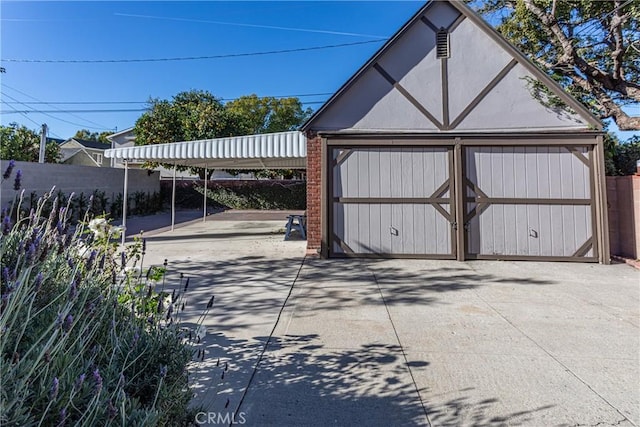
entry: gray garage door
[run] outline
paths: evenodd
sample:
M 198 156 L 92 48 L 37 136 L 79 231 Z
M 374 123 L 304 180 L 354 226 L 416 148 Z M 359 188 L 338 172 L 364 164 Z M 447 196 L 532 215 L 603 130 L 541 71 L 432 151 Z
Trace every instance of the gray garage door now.
M 597 255 L 593 235 L 595 217 L 592 202 L 592 153 L 588 147 L 539 146 L 541 147 L 465 147 L 465 164 L 466 212 L 465 222 L 467 258 L 504 259 L 578 259 L 584 261 L 597 261 Z
M 330 256 L 380 256 L 446 258 L 455 258 L 454 237 L 452 223 L 452 183 L 451 173 L 453 161 L 452 149 L 444 147 L 358 148 L 332 148 L 330 153 L 332 161 L 329 177 L 331 193 L 329 224 Z

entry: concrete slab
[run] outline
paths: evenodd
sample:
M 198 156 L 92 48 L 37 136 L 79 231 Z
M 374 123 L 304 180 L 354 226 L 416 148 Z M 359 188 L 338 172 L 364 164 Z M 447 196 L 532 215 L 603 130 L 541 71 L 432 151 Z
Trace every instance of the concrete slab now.
M 209 413 L 242 413 L 244 423 L 250 425 L 487 425 L 640 425 L 640 271 L 623 264 L 607 266 L 588 264 L 520 262 L 471 262 L 408 260 L 332 260 L 304 259 L 305 241 L 283 241 L 284 221 L 253 217 L 245 221 L 223 220 L 193 222 L 172 232 L 159 232 L 148 236 L 146 263 L 161 264 L 167 257 L 172 285 L 180 284 L 180 271 L 191 278 L 185 318 L 193 324 L 212 293 L 217 297 L 213 311 L 205 320 L 209 332 L 203 340 L 204 360 L 191 367 L 197 400 Z

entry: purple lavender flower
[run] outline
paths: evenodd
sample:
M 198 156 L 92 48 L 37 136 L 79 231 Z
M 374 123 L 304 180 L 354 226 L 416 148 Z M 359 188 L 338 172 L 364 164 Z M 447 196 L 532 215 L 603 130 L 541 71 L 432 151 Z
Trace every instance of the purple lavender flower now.
M 95 383 L 95 388 L 96 394 L 100 394 L 100 393 L 102 389 L 103 381 L 98 368 L 96 368 L 92 373 L 93 379 Z
M 11 220 L 9 216 L 5 216 L 3 220 L 2 231 L 3 235 L 8 235 L 11 230 Z
M 43 280 L 43 276 L 41 272 L 39 272 L 36 276 L 35 280 L 34 281 L 34 286 L 36 293 L 40 288 Z
M 10 176 L 15 166 L 15 161 L 11 159 L 3 175 L 3 179 L 8 179 Z
M 10 280 L 10 275 L 9 268 L 5 266 L 2 270 L 2 279 L 4 283 L 8 283 Z
M 74 320 L 72 315 L 70 314 L 68 314 L 64 322 L 63 329 L 67 332 L 70 330 Z
M 63 427 L 65 424 L 67 415 L 66 408 L 62 408 L 60 412 L 60 420 L 57 426 L 58 427 Z
M 69 288 L 69 291 L 68 296 L 69 300 L 74 300 L 76 297 L 78 293 L 77 288 L 77 278 L 75 278 L 72 282 Z
M 14 181 L 14 190 L 16 191 L 20 190 L 21 186 L 21 182 L 22 174 L 21 170 L 17 170 L 16 175 Z
M 64 229 L 62 221 L 58 220 L 56 225 L 56 229 L 58 233 L 58 234 L 62 235 L 64 233 Z
M 99 269 L 102 270 L 104 269 L 105 262 L 106 258 L 106 254 L 103 253 L 100 259 L 98 266 Z
M 184 288 L 184 290 L 182 291 L 186 292 L 189 286 L 189 283 L 190 279 L 191 278 L 187 277 L 186 282 Z
M 54 377 L 52 383 L 52 385 L 50 391 L 50 400 L 55 400 L 57 397 L 59 389 L 59 381 L 57 377 Z
M 30 243 L 26 252 L 26 260 L 27 264 L 31 264 L 33 263 L 35 259 L 36 247 L 34 243 Z
M 87 270 L 91 270 L 92 267 L 97 255 L 97 251 L 95 249 L 93 250 L 92 250 L 88 259 L 87 258 L 86 267 Z
M 77 390 L 79 390 L 82 386 L 85 380 L 86 376 L 84 373 L 80 375 L 79 376 L 74 385 L 74 389 Z
M 113 404 L 111 400 L 109 400 L 108 409 L 108 418 L 110 419 L 114 419 L 118 414 L 118 410 Z
M 70 256 L 68 259 L 67 257 L 67 262 L 70 268 L 73 269 L 75 265 L 74 261 Z
M 166 376 L 167 372 L 167 366 L 165 365 L 161 367 L 160 372 L 160 376 L 164 378 Z
M 126 265 L 126 254 L 123 250 L 123 252 L 121 252 L 121 266 L 123 269 Z
M 13 172 L 13 168 L 17 167 L 16 166 L 16 161 L 14 160 L 9 160 L 9 164 L 7 165 L 7 169 L 5 169 L 4 173 L 2 176 L 2 178 L 7 179 L 11 176 L 11 172 Z

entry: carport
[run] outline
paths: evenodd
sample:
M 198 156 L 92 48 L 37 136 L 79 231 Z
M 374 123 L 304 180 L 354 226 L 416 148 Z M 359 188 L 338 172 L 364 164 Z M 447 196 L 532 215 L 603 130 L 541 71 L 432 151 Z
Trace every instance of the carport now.
M 126 230 L 128 174 L 128 163 L 134 161 L 138 163 L 150 162 L 174 165 L 172 193 L 172 216 L 171 225 L 172 231 L 175 223 L 175 200 L 176 166 L 205 168 L 205 177 L 209 169 L 306 169 L 306 137 L 301 133 L 296 131 L 286 132 L 178 142 L 152 145 L 124 147 L 106 150 L 105 157 L 122 159 L 125 166 L 125 175 L 123 197 L 123 226 Z M 207 201 L 206 202 L 207 179 L 204 180 L 205 189 L 203 197 L 203 221 L 206 217 Z M 124 244 L 125 232 L 122 236 Z
M 461 1 L 429 1 L 302 126 L 308 138 L 308 246 L 326 257 L 355 257 L 572 261 L 608 263 L 609 258 L 602 126 L 596 118 Z

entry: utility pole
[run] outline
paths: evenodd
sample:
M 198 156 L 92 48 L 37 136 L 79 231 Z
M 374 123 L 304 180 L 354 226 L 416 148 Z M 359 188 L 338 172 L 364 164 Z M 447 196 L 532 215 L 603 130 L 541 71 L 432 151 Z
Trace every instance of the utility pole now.
M 45 151 L 46 143 L 48 128 L 46 124 L 42 124 L 42 130 L 40 143 L 39 156 L 39 163 L 45 163 Z

